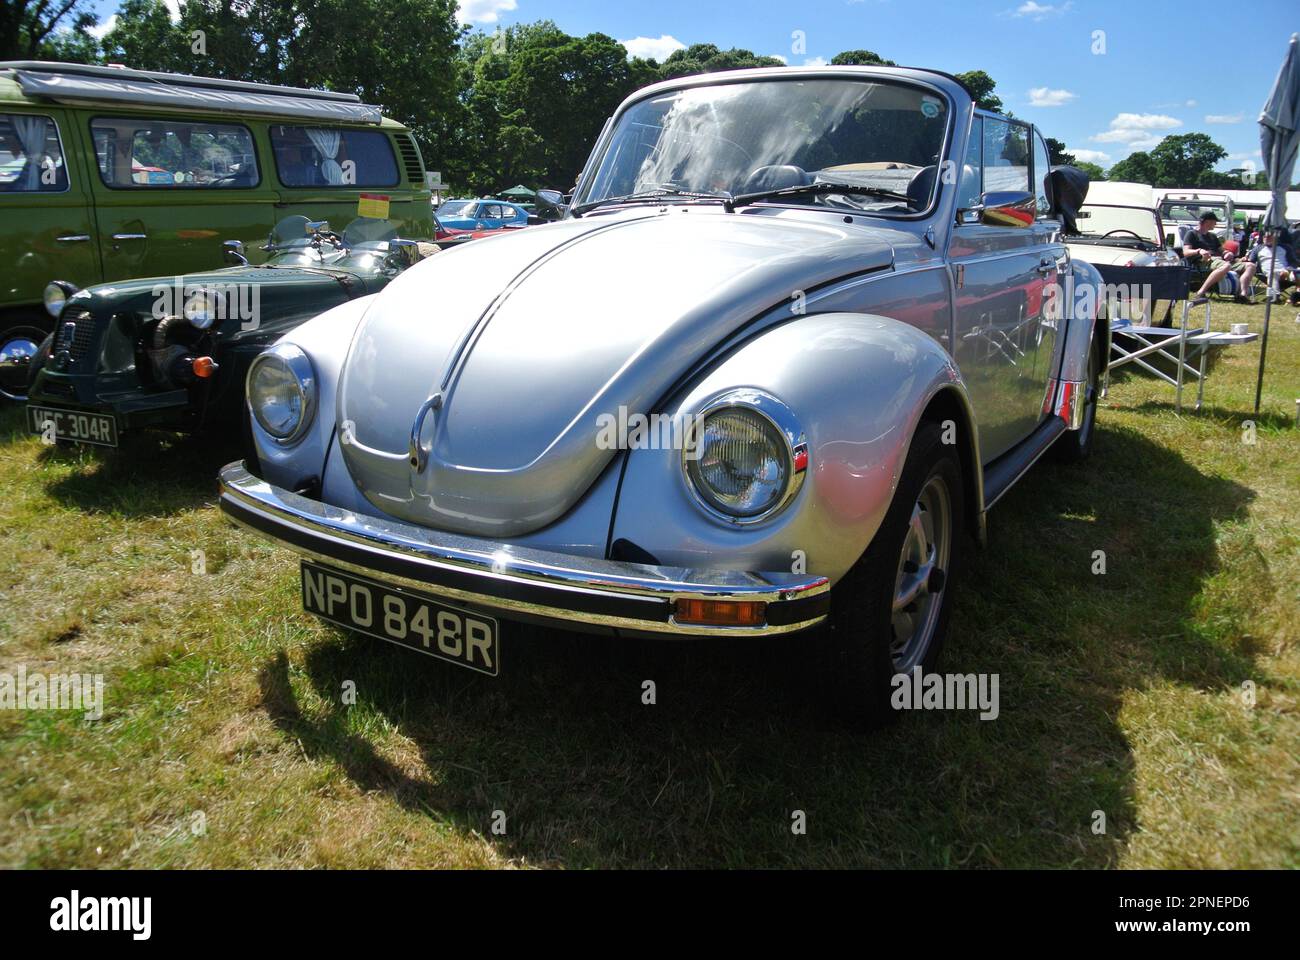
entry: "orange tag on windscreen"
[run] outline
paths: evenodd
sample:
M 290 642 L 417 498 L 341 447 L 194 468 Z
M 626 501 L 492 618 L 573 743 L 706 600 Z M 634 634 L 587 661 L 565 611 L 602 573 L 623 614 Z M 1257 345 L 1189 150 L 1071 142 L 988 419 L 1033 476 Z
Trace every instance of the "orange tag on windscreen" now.
M 362 193 L 359 198 L 357 209 L 357 215 L 361 217 L 368 217 L 378 219 L 389 219 L 390 197 L 386 195 L 368 194 Z

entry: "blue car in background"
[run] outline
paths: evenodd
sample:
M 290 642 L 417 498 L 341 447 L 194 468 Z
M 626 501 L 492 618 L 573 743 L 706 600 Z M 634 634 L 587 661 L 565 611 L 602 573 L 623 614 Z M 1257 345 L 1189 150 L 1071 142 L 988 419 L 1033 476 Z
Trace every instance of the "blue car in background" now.
M 528 212 L 520 206 L 506 201 L 487 199 L 460 199 L 445 201 L 436 211 L 438 220 L 448 231 L 471 231 L 521 227 L 528 225 Z

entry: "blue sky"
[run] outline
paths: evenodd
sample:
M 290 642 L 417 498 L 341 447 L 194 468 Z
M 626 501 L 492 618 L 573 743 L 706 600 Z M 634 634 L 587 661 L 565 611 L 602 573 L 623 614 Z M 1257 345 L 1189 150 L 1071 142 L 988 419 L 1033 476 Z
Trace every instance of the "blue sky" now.
M 1300 5 L 1293 0 L 1256 0 L 1246 5 L 1207 0 L 1152 3 L 1146 0 L 798 0 L 461 0 L 461 20 L 483 29 L 549 17 L 569 33 L 603 32 L 628 43 L 633 52 L 661 58 L 678 46 L 705 41 L 784 57 L 791 65 L 826 60 L 844 49 L 867 48 L 897 62 L 955 72 L 984 68 L 997 82 L 997 91 L 1011 112 L 1035 122 L 1081 157 L 1108 166 L 1137 149 L 1148 149 L 1169 133 L 1205 132 L 1230 152 L 1220 169 L 1260 165 L 1257 118 L 1283 57 L 1290 34 L 1300 30 Z M 115 0 L 101 0 L 96 4 L 105 19 L 117 8 Z

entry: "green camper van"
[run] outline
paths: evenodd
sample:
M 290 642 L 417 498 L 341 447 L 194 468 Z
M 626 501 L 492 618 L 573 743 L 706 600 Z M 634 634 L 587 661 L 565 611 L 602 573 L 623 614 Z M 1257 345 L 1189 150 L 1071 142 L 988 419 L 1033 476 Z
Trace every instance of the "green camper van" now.
M 416 240 L 434 237 L 430 197 L 419 149 L 410 132 L 355 95 L 108 67 L 42 62 L 0 62 L 0 355 L 0 394 L 9 399 L 24 399 L 30 362 L 69 294 L 89 285 L 141 277 L 176 275 L 218 268 L 232 245 L 255 264 L 266 257 L 261 246 L 275 225 L 294 215 L 346 224 L 359 215 L 392 220 L 402 235 Z

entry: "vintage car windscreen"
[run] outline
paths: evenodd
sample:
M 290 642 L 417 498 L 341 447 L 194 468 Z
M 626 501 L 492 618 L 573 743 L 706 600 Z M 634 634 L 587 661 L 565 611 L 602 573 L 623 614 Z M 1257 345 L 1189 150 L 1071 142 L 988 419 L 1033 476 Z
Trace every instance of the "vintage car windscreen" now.
M 1158 246 L 1163 244 L 1156 215 L 1153 210 L 1137 207 L 1083 204 L 1078 214 L 1078 234 L 1071 237 L 1072 241 L 1113 243 L 1117 245 L 1134 245 L 1138 240 Z
M 936 94 L 902 83 L 845 79 L 811 79 L 727 83 L 668 92 L 634 104 L 620 117 L 586 191 L 575 199 L 575 205 L 658 190 L 737 195 L 825 181 L 845 183 L 917 197 L 917 206 L 859 194 L 802 195 L 780 198 L 780 203 L 862 208 L 880 212 L 913 213 L 929 205 L 935 179 L 932 169 L 939 164 L 949 117 L 948 103 Z

